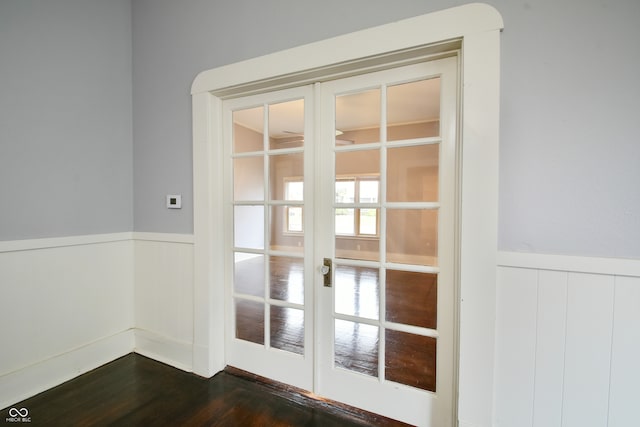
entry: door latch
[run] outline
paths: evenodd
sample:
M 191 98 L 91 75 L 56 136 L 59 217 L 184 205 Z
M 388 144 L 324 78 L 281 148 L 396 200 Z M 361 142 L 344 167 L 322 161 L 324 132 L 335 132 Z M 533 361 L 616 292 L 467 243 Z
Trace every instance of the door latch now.
M 323 264 L 321 267 L 321 273 L 323 274 L 324 278 L 324 287 L 332 287 L 332 260 L 329 258 L 324 258 L 323 260 Z

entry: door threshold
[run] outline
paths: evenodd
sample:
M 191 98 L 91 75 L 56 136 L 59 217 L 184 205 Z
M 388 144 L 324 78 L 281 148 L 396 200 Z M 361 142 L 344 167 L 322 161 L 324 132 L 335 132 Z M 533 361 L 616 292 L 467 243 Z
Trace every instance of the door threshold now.
M 368 426 L 411 426 L 409 424 L 367 411 L 336 401 L 324 398 L 309 391 L 283 383 L 249 372 L 230 366 L 226 366 L 224 372 L 264 386 L 269 389 L 269 392 L 303 406 L 324 411 L 330 413 L 347 418 L 355 422 L 358 422 Z

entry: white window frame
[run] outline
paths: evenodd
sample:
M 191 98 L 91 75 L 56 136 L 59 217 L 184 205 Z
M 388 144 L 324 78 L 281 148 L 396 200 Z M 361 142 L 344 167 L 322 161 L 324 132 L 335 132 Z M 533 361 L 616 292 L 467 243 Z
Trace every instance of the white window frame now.
M 283 229 L 283 233 L 286 235 L 301 235 L 304 233 L 304 229 L 298 230 L 291 230 L 289 222 L 289 210 L 292 208 L 297 208 L 301 209 L 301 214 L 303 229 L 304 227 L 304 207 L 301 205 L 287 205 L 285 209 Z M 285 200 L 289 201 L 290 200 L 288 193 L 288 184 L 294 182 L 301 182 L 304 186 L 304 177 L 284 177 L 284 188 Z
M 380 207 L 375 208 L 377 212 L 376 219 L 376 234 L 367 234 L 361 233 L 360 226 L 360 213 L 362 209 L 374 209 L 367 207 L 346 207 L 342 209 L 354 209 L 354 233 L 350 234 L 341 234 L 336 231 L 336 238 L 368 239 L 379 239 L 380 211 Z M 353 181 L 355 186 L 354 191 L 354 204 L 360 204 L 359 199 L 359 195 L 360 191 L 359 187 L 359 183 L 363 181 L 376 181 L 380 183 L 379 176 L 368 174 L 366 175 L 341 175 L 336 177 L 336 182 L 341 181 Z
M 503 27 L 502 17 L 492 6 L 479 3 L 472 3 L 371 28 L 205 71 L 198 75 L 192 85 L 194 200 L 194 310 L 193 371 L 208 378 L 225 367 L 224 332 L 224 243 L 223 194 L 219 187 L 223 181 L 222 130 L 221 104 L 225 97 L 289 87 L 406 64 L 453 51 L 459 58 L 460 69 L 459 102 L 460 107 L 458 192 L 456 276 L 458 301 L 458 388 L 457 417 L 460 426 L 489 426 L 493 424 L 493 404 L 498 197 L 499 84 L 500 80 L 500 33 Z

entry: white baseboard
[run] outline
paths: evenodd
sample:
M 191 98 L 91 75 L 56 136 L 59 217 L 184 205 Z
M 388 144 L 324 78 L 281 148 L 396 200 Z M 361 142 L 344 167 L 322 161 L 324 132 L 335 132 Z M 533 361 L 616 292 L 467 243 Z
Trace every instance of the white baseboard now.
M 224 352 L 220 349 L 215 349 L 212 351 L 207 347 L 194 345 L 193 352 L 193 372 L 198 375 L 205 378 L 210 378 L 225 368 Z
M 133 330 L 127 330 L 73 350 L 10 373 L 0 377 L 0 408 L 4 408 L 56 386 L 132 352 L 134 348 L 134 337 Z
M 142 355 L 169 365 L 188 372 L 193 372 L 193 345 L 189 343 L 179 342 L 152 332 L 140 329 L 135 329 L 135 352 Z

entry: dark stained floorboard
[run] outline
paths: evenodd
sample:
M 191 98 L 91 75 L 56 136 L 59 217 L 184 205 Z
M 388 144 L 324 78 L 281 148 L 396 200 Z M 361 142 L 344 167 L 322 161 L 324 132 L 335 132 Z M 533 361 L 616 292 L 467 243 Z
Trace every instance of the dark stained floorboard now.
M 325 404 L 323 408 L 315 404 L 306 405 L 300 398 L 288 399 L 285 392 L 274 392 L 274 386 L 258 382 L 223 371 L 209 380 L 168 366 L 136 354 L 130 354 L 52 389 L 12 406 L 14 408 L 28 408 L 31 426 L 345 426 L 382 425 L 403 425 L 392 421 L 376 417 L 364 420 Z M 9 417 L 9 407 L 0 412 L 2 422 Z M 26 425 L 14 423 L 6 425 Z

